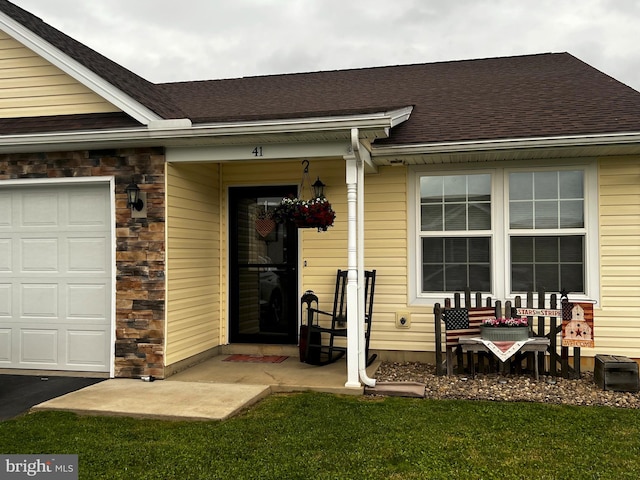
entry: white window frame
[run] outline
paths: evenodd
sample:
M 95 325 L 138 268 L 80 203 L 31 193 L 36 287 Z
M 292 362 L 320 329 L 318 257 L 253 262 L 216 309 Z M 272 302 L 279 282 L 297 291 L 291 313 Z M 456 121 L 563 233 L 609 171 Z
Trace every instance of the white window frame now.
M 492 177 L 491 204 L 492 220 L 491 239 L 491 292 L 485 295 L 495 299 L 512 300 L 517 294 L 511 294 L 511 275 L 506 271 L 510 262 L 508 177 L 512 172 L 539 171 L 582 170 L 584 174 L 584 206 L 585 222 L 584 229 L 562 229 L 562 233 L 569 235 L 573 233 L 585 235 L 585 294 L 570 293 L 571 298 L 577 300 L 589 300 L 599 302 L 600 294 L 598 214 L 598 194 L 597 161 L 592 159 L 568 160 L 561 161 L 543 161 L 527 162 L 526 165 L 516 166 L 511 162 L 484 163 L 479 165 L 445 165 L 415 166 L 409 167 L 408 182 L 408 196 L 409 296 L 408 301 L 409 305 L 432 305 L 437 302 L 442 302 L 444 297 L 454 292 L 421 292 L 422 263 L 420 221 L 420 180 L 421 176 L 446 175 L 458 175 L 490 173 Z M 532 236 L 544 234 L 544 230 L 530 230 Z M 546 233 L 557 235 L 558 230 L 550 230 Z M 450 236 L 462 235 L 464 232 L 456 232 Z M 443 232 L 441 236 L 449 236 L 448 232 Z

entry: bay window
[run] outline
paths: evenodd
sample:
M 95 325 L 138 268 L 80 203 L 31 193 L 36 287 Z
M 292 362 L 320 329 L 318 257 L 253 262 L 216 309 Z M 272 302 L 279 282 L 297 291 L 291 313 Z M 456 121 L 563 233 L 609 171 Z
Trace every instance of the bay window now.
M 462 290 L 466 287 L 499 298 L 508 298 L 530 291 L 558 292 L 564 289 L 583 298 L 597 296 L 597 228 L 595 168 L 581 164 L 562 168 L 545 166 L 534 168 L 498 168 L 489 170 L 441 171 L 414 171 L 413 191 L 415 200 L 415 271 L 411 274 L 416 298 L 441 298 L 442 294 Z

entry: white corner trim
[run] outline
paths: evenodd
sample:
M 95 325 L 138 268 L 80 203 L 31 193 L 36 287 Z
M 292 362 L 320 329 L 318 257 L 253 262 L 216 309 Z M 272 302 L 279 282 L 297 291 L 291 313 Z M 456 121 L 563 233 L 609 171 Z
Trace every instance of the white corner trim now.
M 45 59 L 106 100 L 119 108 L 140 122 L 146 125 L 153 120 L 161 120 L 160 116 L 81 64 L 5 14 L 0 11 L 0 28 L 13 38 Z

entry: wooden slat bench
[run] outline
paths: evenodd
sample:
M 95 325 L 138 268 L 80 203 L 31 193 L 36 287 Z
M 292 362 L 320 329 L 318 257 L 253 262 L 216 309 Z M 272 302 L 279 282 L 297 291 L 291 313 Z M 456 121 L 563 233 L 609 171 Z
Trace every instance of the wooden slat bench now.
M 453 298 L 444 298 L 444 307 L 439 303 L 434 304 L 436 371 L 438 375 L 452 375 L 454 352 L 456 353 L 458 371 L 462 374 L 464 367 L 463 353 L 460 343 L 460 339 L 480 336 L 480 324 L 486 316 L 505 317 L 510 318 L 517 308 L 526 308 L 536 313 L 527 316 L 531 337 L 547 337 L 549 345 L 547 349 L 549 363 L 547 367 L 545 355 L 535 355 L 524 351 L 515 355 L 513 363 L 518 369 L 523 360 L 527 359 L 529 369 L 555 376 L 559 374 L 564 378 L 576 378 L 580 376 L 580 347 L 560 347 L 559 335 L 562 330 L 562 318 L 552 313 L 559 311 L 557 294 L 550 295 L 549 306 L 545 305 L 545 291 L 539 291 L 537 305 L 534 305 L 534 295 L 531 291 L 526 294 L 526 305 L 523 305 L 522 297 L 516 296 L 513 303 L 509 301 L 504 302 L 504 316 L 501 301 L 487 298 L 483 306 L 482 293 L 474 293 L 475 306 L 472 305 L 472 295 L 468 289 L 463 294 L 459 292 L 453 293 Z M 469 324 L 467 328 L 447 328 L 448 314 L 465 308 L 468 312 Z M 467 358 L 467 367 L 470 372 L 473 367 L 473 352 L 466 348 Z M 573 349 L 572 355 L 573 361 L 570 366 L 569 348 Z M 443 337 L 445 358 L 443 360 Z M 464 298 L 464 308 L 462 302 L 462 294 Z

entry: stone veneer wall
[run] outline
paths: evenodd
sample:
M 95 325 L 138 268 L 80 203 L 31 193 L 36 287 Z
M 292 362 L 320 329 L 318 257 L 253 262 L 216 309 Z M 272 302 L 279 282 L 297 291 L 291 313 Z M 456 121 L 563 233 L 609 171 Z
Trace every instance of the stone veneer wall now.
M 116 322 L 115 377 L 137 377 L 143 375 L 152 375 L 158 378 L 164 378 L 165 264 L 165 157 L 163 148 L 133 149 L 42 153 L 32 154 L 0 154 L 0 181 L 10 179 L 114 176 L 116 185 L 115 199 L 116 209 Z M 124 189 L 133 179 L 147 195 L 147 219 L 131 219 L 131 211 L 127 207 Z

